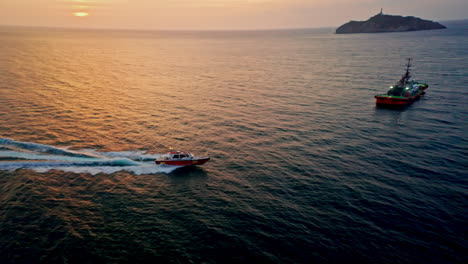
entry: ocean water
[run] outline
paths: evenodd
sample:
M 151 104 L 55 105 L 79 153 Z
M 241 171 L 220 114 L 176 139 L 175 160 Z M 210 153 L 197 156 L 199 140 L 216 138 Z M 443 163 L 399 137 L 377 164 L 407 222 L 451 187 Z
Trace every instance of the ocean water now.
M 332 29 L 262 31 L 201 32 L 72 30 L 0 27 L 0 263 L 310 263 L 466 263 L 467 259 L 468 91 L 468 25 L 456 24 L 446 30 L 380 34 L 335 35 Z M 385 91 L 403 75 L 407 56 L 414 58 L 413 77 L 429 84 L 426 95 L 409 107 L 402 109 L 377 109 L 373 96 Z M 171 148 L 212 156 L 212 160 L 202 167 L 184 168 L 157 166 L 152 161 Z

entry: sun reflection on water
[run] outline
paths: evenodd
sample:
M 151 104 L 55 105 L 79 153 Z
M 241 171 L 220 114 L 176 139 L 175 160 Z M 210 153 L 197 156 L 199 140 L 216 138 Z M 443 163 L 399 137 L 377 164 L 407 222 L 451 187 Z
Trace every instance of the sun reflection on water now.
M 73 12 L 74 16 L 79 17 L 84 17 L 89 16 L 89 13 L 85 12 L 74 12 L 74 14 Z

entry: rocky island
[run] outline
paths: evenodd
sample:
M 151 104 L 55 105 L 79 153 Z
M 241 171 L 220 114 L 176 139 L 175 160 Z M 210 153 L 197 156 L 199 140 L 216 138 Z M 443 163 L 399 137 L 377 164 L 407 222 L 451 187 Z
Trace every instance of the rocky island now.
M 351 21 L 343 25 L 336 29 L 336 34 L 363 33 L 372 33 L 395 32 L 413 31 L 424 30 L 445 29 L 446 27 L 439 23 L 410 16 L 406 17 L 394 15 L 389 15 L 385 14 L 381 11 L 380 13 L 372 17 L 366 21 Z

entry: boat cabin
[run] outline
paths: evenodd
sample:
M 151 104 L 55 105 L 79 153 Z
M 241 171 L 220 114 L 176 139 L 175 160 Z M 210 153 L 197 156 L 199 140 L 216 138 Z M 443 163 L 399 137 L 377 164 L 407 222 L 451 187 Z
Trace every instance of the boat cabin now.
M 394 96 L 402 96 L 407 97 L 412 96 L 416 94 L 422 89 L 417 81 L 409 81 L 405 86 L 401 86 L 399 85 L 391 86 L 389 92 L 388 90 L 387 95 Z
M 175 151 L 167 153 L 164 157 L 165 160 L 189 160 L 193 159 L 193 155 L 187 152 L 179 151 Z

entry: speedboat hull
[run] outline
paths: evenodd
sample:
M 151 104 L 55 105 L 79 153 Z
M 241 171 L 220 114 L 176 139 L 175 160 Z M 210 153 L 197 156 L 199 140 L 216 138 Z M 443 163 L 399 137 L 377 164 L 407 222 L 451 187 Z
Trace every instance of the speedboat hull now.
M 211 159 L 208 157 L 204 157 L 202 158 L 198 158 L 187 160 L 155 160 L 156 164 L 161 165 L 168 165 L 181 166 L 198 165 L 202 165 L 209 161 Z

